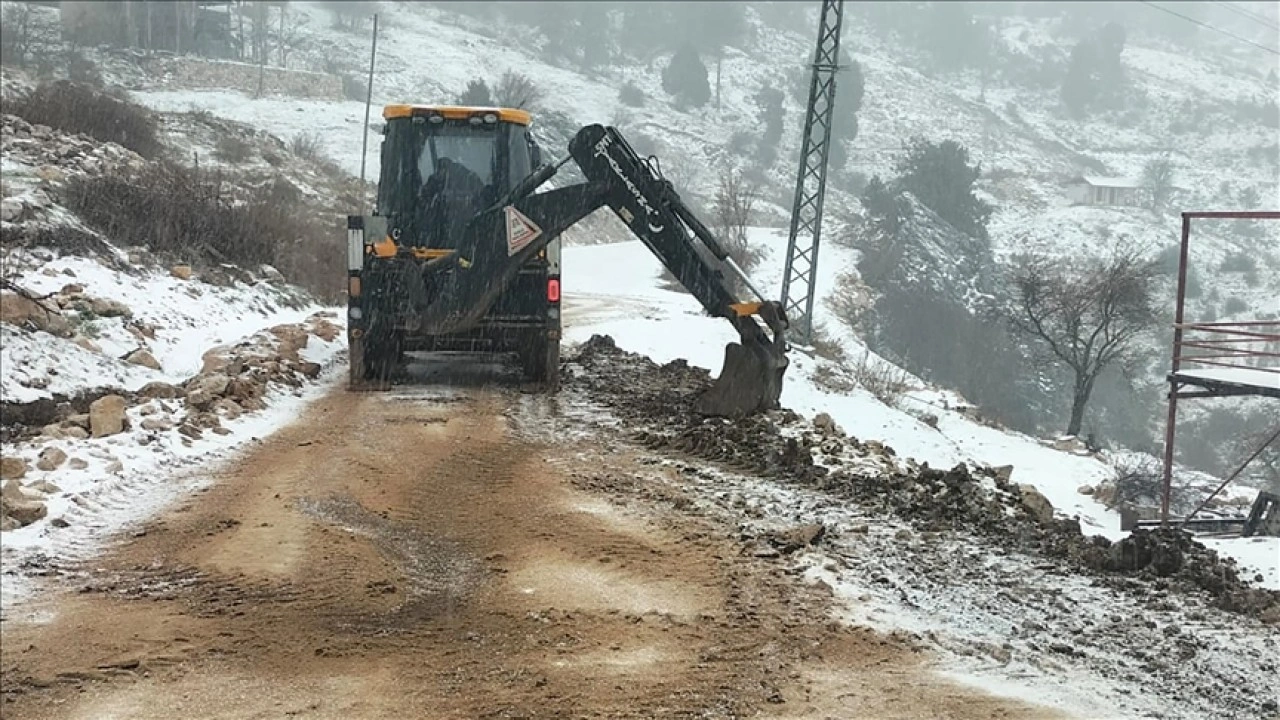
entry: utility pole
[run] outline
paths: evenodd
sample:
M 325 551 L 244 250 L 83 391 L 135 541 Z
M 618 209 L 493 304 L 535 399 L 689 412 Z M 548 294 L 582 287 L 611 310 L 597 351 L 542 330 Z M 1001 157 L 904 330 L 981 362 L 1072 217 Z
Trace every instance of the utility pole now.
M 371 54 L 367 87 L 367 93 L 363 133 L 360 178 L 360 191 L 361 199 L 360 214 L 364 215 L 367 198 L 367 189 L 365 183 L 369 123 L 375 67 L 378 24 L 378 14 L 374 13 L 373 18 L 373 24 L 371 48 Z
M 806 344 L 812 340 L 812 318 L 815 290 L 817 264 L 834 105 L 843 5 L 843 0 L 823 0 L 818 37 L 813 59 L 810 88 L 803 132 L 799 166 L 790 227 L 781 301 L 790 326 L 798 330 L 798 337 Z

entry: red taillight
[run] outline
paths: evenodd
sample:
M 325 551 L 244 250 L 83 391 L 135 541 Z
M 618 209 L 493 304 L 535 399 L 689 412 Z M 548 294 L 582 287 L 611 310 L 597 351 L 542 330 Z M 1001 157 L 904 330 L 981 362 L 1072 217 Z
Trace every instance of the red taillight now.
M 557 278 L 549 278 L 547 286 L 547 298 L 549 302 L 559 302 L 561 293 L 560 280 Z

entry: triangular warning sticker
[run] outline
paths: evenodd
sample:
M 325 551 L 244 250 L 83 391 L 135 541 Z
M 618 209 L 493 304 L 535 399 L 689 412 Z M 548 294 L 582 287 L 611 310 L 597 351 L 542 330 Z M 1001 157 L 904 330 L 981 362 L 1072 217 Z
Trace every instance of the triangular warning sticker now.
M 512 256 L 520 251 L 541 235 L 542 231 L 535 223 L 512 206 L 505 207 L 506 215 L 508 250 L 508 255 Z

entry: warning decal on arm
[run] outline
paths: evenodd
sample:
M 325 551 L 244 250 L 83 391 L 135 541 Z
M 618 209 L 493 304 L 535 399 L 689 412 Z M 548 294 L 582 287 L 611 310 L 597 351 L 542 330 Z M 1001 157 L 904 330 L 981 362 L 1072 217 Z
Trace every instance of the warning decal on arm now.
M 542 230 L 535 223 L 512 206 L 505 207 L 506 215 L 508 250 L 509 257 L 519 252 L 542 234 Z

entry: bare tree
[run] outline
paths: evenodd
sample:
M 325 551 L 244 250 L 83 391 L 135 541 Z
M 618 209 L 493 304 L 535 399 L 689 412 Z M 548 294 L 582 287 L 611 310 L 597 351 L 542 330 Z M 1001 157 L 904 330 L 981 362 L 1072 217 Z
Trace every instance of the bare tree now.
M 1143 185 L 1147 192 L 1148 205 L 1149 209 L 1158 212 L 1163 209 L 1171 197 L 1174 189 L 1174 166 L 1170 156 L 1166 154 L 1150 160 L 1144 165 L 1142 179 Z
M 277 42 L 281 68 L 286 68 L 288 59 L 294 50 L 300 47 L 304 40 L 309 19 L 306 15 L 299 13 L 288 14 L 288 4 L 280 4 L 280 24 Z
M 749 272 L 762 258 L 761 250 L 750 243 L 747 232 L 750 225 L 758 193 L 757 189 L 747 181 L 741 170 L 729 168 L 720 175 L 712 209 L 712 214 L 719 238 L 729 256 L 745 271 Z M 737 288 L 740 293 L 746 288 Z
M 543 98 L 543 92 L 529 77 L 513 70 L 507 70 L 501 76 L 492 91 L 493 98 L 497 106 L 520 109 L 533 109 Z
M 1070 435 L 1079 435 L 1087 405 L 1099 374 L 1114 364 L 1124 364 L 1136 358 L 1139 339 L 1152 328 L 1156 320 L 1153 298 L 1154 286 L 1159 273 L 1157 263 L 1122 245 L 1108 256 L 1093 258 L 1075 265 L 1042 255 L 1029 255 L 1022 258 L 1013 275 L 1010 317 L 1013 326 L 1047 350 L 1052 359 L 1070 371 L 1073 377 L 1071 413 L 1066 432 Z
M 730 169 L 720 175 L 713 207 L 714 219 L 722 241 L 729 248 L 741 248 L 747 245 L 747 231 L 758 194 L 756 188 L 747 182 L 740 170 Z

